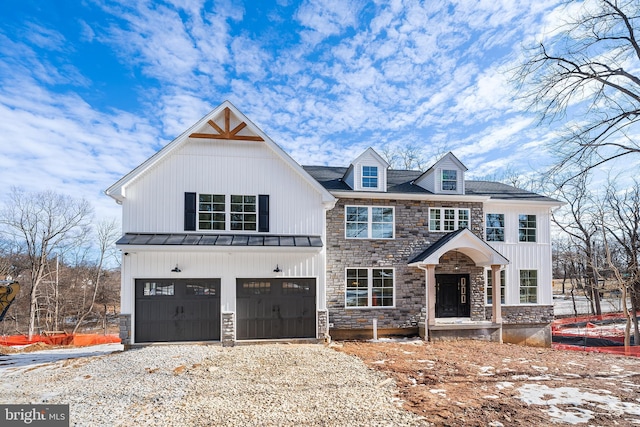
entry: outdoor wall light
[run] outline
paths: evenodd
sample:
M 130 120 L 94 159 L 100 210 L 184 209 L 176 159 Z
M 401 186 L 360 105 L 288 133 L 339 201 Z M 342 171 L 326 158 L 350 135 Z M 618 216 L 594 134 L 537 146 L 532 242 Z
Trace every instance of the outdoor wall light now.
M 282 271 L 279 267 L 278 263 L 276 267 L 273 271 L 274 272 L 278 273 Z
M 171 271 L 172 272 L 180 273 L 181 271 L 181 270 L 176 263 L 175 269 L 174 267 Z

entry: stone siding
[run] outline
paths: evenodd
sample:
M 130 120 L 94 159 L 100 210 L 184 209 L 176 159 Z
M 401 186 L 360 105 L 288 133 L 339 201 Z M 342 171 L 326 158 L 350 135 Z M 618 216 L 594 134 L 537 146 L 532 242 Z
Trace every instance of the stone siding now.
M 503 305 L 501 309 L 503 324 L 507 325 L 548 324 L 554 320 L 554 309 L 552 305 L 541 305 L 537 306 L 533 305 L 511 305 L 507 306 Z M 491 320 L 492 311 L 491 306 L 486 306 L 485 311 L 487 320 Z
M 318 310 L 317 315 L 318 320 L 318 324 L 317 339 L 326 339 L 328 336 L 328 310 Z
M 410 260 L 446 234 L 442 232 L 430 232 L 428 228 L 428 213 L 430 207 L 469 208 L 471 213 L 470 231 L 482 238 L 484 232 L 482 203 L 456 202 L 386 200 L 340 199 L 334 208 L 327 213 L 327 305 L 329 312 L 329 321 L 335 329 L 372 329 L 372 319 L 377 318 L 379 329 L 417 328 L 421 310 L 425 304 L 425 271 L 407 265 Z M 373 268 L 394 268 L 395 276 L 395 308 L 345 308 L 346 268 Z M 345 239 L 345 209 L 345 205 L 356 206 L 395 206 L 395 239 Z M 471 311 L 473 318 L 482 317 L 484 296 L 483 289 L 482 268 L 476 267 L 471 260 L 458 253 L 460 268 L 455 274 L 470 274 L 471 292 Z M 453 272 L 453 260 L 449 259 L 436 269 L 437 274 Z
M 131 314 L 120 314 L 119 319 L 119 338 L 121 339 L 121 343 L 125 346 L 128 346 L 132 344 L 131 339 Z
M 224 347 L 234 346 L 235 340 L 235 312 L 222 312 L 222 335 L 221 340 Z

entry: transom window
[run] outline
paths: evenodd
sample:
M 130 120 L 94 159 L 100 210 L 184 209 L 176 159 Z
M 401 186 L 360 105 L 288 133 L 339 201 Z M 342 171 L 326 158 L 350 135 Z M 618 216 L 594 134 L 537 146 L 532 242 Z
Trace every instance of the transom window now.
M 461 228 L 469 228 L 470 213 L 470 209 L 446 208 L 429 208 L 429 231 L 454 231 Z
M 362 188 L 378 188 L 378 166 L 362 166 Z
M 394 270 L 390 268 L 359 268 L 359 269 L 346 269 L 346 307 L 394 307 Z
M 536 242 L 536 215 L 528 215 L 521 214 L 519 217 L 519 242 Z
M 457 170 L 442 170 L 442 191 L 457 191 Z
M 487 271 L 486 290 L 486 304 L 493 304 L 493 286 L 492 282 L 493 278 L 491 269 Z M 501 270 L 499 275 L 500 277 L 500 303 L 503 304 L 505 303 L 505 291 L 506 287 L 505 270 Z
M 143 296 L 173 296 L 175 293 L 175 287 L 174 283 L 158 282 L 144 282 Z
M 207 194 L 199 194 L 198 199 L 198 224 L 199 230 L 220 230 L 249 231 L 255 231 L 257 226 L 256 201 L 257 197 L 254 195 L 232 195 L 228 198 L 229 206 L 227 206 L 227 198 L 225 195 Z
M 505 242 L 504 227 L 504 214 L 486 214 L 486 241 Z
M 350 206 L 346 206 L 345 211 L 345 229 L 347 238 L 376 239 L 392 239 L 394 236 L 394 207 L 388 207 Z
M 525 304 L 529 303 L 533 304 L 537 303 L 537 292 L 538 288 L 537 275 L 537 270 L 520 270 L 520 302 Z

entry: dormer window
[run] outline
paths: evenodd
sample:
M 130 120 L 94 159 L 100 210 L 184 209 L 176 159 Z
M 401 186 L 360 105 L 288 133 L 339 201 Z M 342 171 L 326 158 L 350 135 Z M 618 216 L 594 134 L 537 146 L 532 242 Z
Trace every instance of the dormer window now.
M 457 191 L 457 170 L 450 170 L 444 169 L 446 170 L 442 170 L 442 191 Z
M 362 188 L 378 188 L 378 166 L 362 166 Z

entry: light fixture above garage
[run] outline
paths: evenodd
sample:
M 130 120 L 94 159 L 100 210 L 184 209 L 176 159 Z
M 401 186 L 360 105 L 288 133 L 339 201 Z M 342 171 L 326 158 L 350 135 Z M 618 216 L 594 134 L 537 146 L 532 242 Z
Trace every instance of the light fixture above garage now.
M 176 263 L 175 269 L 174 267 L 171 271 L 171 272 L 180 273 L 181 271 L 181 270 Z
M 276 267 L 273 271 L 274 272 L 278 273 L 282 271 L 279 267 L 278 263 Z

